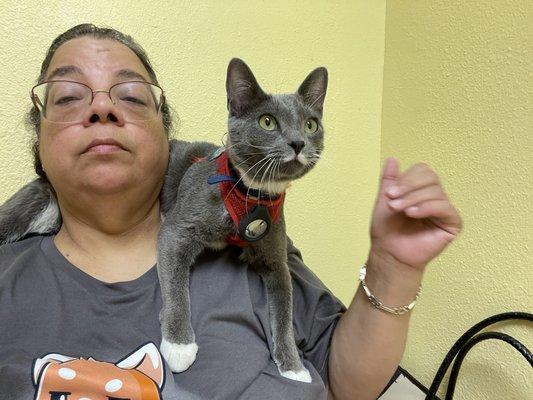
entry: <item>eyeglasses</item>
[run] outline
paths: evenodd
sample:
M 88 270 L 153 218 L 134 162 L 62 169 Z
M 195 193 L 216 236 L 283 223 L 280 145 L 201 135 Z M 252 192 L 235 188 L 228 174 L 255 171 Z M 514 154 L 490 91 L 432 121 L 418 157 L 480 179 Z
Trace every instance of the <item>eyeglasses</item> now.
M 110 87 L 108 91 L 100 90 L 93 91 L 89 86 L 79 82 L 64 80 L 55 80 L 42 83 L 33 87 L 31 93 L 32 101 L 44 118 L 52 122 L 64 123 L 79 122 L 84 120 L 96 94 L 100 92 L 107 93 L 111 101 L 122 114 L 126 121 L 143 121 L 157 118 L 165 99 L 163 89 L 157 85 L 142 81 L 130 81 L 118 83 Z

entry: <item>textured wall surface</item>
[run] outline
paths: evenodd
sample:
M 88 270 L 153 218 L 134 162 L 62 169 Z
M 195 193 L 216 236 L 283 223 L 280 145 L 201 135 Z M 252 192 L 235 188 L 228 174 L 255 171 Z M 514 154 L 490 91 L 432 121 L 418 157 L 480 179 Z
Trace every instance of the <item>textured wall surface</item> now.
M 414 314 L 403 365 L 428 385 L 445 353 L 462 332 L 483 318 L 496 313 L 514 310 L 532 311 L 533 277 L 532 264 L 533 212 L 533 151 L 531 105 L 531 41 L 532 1 L 451 1 L 387 1 L 382 131 L 382 161 L 389 154 L 397 154 L 404 168 L 412 163 L 425 161 L 438 172 L 448 195 L 456 205 L 464 220 L 464 230 L 460 238 L 443 252 L 428 268 L 420 301 Z M 466 400 L 505 399 L 510 400 L 532 399 L 533 373 L 523 358 L 509 345 L 492 340 L 476 346 L 464 362 L 455 397 Z M 533 349 L 531 324 L 499 324 L 496 329 L 512 334 Z
M 305 260 L 345 303 L 349 302 L 356 289 L 358 266 L 366 259 L 369 244 L 368 223 L 378 182 L 385 11 L 385 1 L 321 2 L 287 1 L 252 2 L 235 0 L 230 7 L 219 1 L 60 1 L 48 1 L 43 5 L 37 1 L 0 0 L 0 94 L 0 120 L 2 124 L 0 131 L 0 201 L 4 201 L 22 185 L 34 177 L 29 150 L 31 134 L 24 129 L 23 116 L 30 104 L 28 93 L 37 77 L 46 49 L 57 35 L 78 23 L 87 22 L 111 26 L 130 34 L 144 46 L 151 58 L 169 100 L 179 115 L 181 122 L 177 136 L 190 140 L 206 140 L 219 143 L 226 130 L 227 118 L 225 84 L 227 62 L 235 55 L 248 62 L 265 91 L 293 92 L 313 68 L 324 64 L 329 70 L 329 89 L 325 104 L 326 150 L 317 168 L 289 189 L 286 208 L 289 233 L 304 255 Z

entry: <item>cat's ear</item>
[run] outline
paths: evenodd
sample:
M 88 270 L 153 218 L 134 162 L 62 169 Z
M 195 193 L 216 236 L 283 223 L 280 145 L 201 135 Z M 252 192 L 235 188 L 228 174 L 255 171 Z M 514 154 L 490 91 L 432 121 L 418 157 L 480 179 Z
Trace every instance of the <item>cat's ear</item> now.
M 33 372 L 32 376 L 34 385 L 38 386 L 41 372 L 45 366 L 51 363 L 60 364 L 68 361 L 75 360 L 76 358 L 65 356 L 61 354 L 53 353 L 49 353 L 40 358 L 34 359 L 33 366 Z
M 154 380 L 161 389 L 164 381 L 164 370 L 162 357 L 157 347 L 151 342 L 149 342 L 119 362 L 115 364 L 118 367 L 124 369 L 135 369 L 143 373 Z
M 297 92 L 303 99 L 306 104 L 322 113 L 324 100 L 326 93 L 328 81 L 328 73 L 326 67 L 319 67 L 312 71 L 306 78 L 300 86 Z
M 227 106 L 231 116 L 240 116 L 251 106 L 256 105 L 267 97 L 257 82 L 251 70 L 241 59 L 233 58 L 228 65 L 226 85 L 227 97 Z

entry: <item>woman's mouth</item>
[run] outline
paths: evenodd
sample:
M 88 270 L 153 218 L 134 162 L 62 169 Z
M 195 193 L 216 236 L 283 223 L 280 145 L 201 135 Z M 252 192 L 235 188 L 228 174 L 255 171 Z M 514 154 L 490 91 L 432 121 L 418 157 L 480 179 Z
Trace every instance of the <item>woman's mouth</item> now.
M 86 148 L 84 152 L 85 153 L 104 154 L 108 154 L 112 153 L 126 150 L 122 145 L 122 144 L 114 139 L 108 138 L 104 138 L 102 139 L 94 139 Z
M 123 151 L 123 150 L 120 146 L 111 144 L 103 144 L 99 145 L 96 145 L 89 148 L 86 152 L 86 153 L 90 153 L 107 154 L 119 151 Z

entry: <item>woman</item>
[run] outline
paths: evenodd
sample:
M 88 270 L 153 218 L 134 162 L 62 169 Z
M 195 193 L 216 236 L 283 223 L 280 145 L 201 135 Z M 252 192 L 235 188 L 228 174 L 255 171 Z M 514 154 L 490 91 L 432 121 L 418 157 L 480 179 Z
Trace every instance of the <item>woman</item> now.
M 161 303 L 156 271 L 156 239 L 159 226 L 159 194 L 168 160 L 169 111 L 164 103 L 157 106 L 154 118 L 135 119 L 127 109 L 110 101 L 117 84 L 134 81 L 157 85 L 157 79 L 144 52 L 131 38 L 113 30 L 80 24 L 56 38 L 43 62 L 39 83 L 56 80 L 77 81 L 79 90 L 92 90 L 93 100 L 79 116 L 58 123 L 44 118 L 35 107 L 30 114 L 36 131 L 36 172 L 50 181 L 57 195 L 63 222 L 56 236 L 36 236 L 0 248 L 0 390 L 2 398 L 66 399 L 70 396 L 118 398 L 331 399 L 375 399 L 394 374 L 404 350 L 410 312 L 398 315 L 370 300 L 362 289 L 358 291 L 347 310 L 304 265 L 298 251 L 291 245 L 289 259 L 294 285 L 294 322 L 296 339 L 314 382 L 308 384 L 281 378 L 270 357 L 271 337 L 264 289 L 259 278 L 238 261 L 238 249 L 203 253 L 190 276 L 193 323 L 200 349 L 196 361 L 187 371 L 174 375 L 166 368 L 156 347 L 161 341 L 158 318 Z M 370 251 L 368 256 L 366 286 L 383 305 L 394 307 L 410 304 L 416 296 L 426 265 L 461 232 L 461 219 L 445 195 L 437 175 L 426 164 L 416 164 L 401 174 L 395 158 L 388 158 L 384 168 L 372 218 Z

